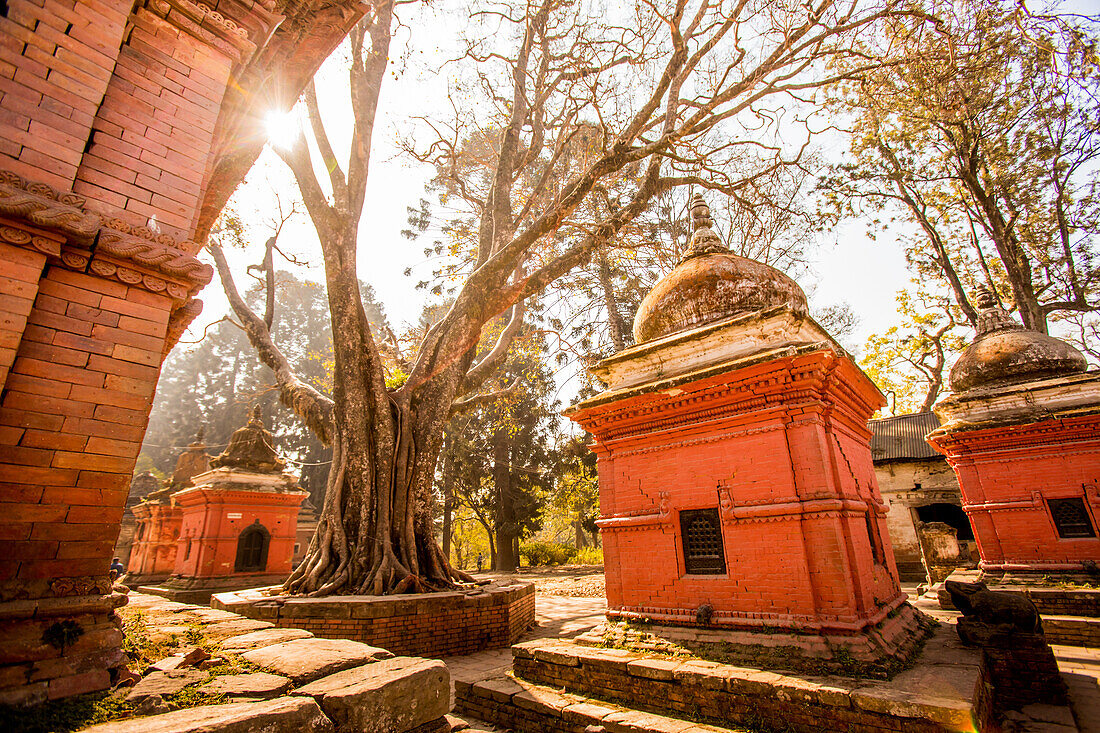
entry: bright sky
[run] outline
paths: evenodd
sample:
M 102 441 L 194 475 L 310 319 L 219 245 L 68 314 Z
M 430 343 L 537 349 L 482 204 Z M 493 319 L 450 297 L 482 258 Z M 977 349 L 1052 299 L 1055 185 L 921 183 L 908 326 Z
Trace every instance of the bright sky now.
M 430 268 L 421 251 L 430 241 L 408 241 L 399 234 L 407 225 L 406 207 L 418 203 L 432 171 L 401 156 L 396 140 L 414 133 L 416 116 L 439 110 L 447 95 L 446 44 L 452 42 L 454 24 L 463 19 L 437 7 L 428 18 L 411 19 L 409 9 L 403 9 L 403 24 L 391 49 L 391 74 L 383 90 L 380 114 L 376 127 L 366 206 L 360 229 L 359 277 L 373 285 L 396 331 L 417 319 L 428 294 L 413 287 L 419 279 L 430 279 Z M 847 301 L 860 319 L 856 333 L 847 341 L 860 345 L 869 334 L 884 330 L 896 321 L 895 292 L 907 286 L 908 277 L 901 245 L 887 233 L 874 240 L 867 238 L 864 225 L 854 221 L 841 227 L 818 249 L 809 274 L 801 277 L 801 286 L 813 295 L 814 305 L 821 306 Z M 233 198 L 245 219 L 259 223 L 271 213 L 273 189 L 287 202 L 297 195 L 291 174 L 269 148 Z M 346 149 L 350 135 L 350 104 L 346 99 L 346 72 L 340 49 L 318 73 L 319 94 L 335 149 Z M 304 259 L 320 263 L 319 244 L 307 217 L 303 215 L 285 231 L 279 245 Z M 207 307 L 183 341 L 198 339 L 204 326 L 229 311 L 227 303 L 216 280 L 201 295 Z M 260 261 L 259 248 L 231 256 L 239 286 L 244 288 L 244 265 Z M 1100 10 L 1100 0 L 1073 3 L 1077 12 L 1094 13 Z M 298 274 L 309 279 L 324 279 L 319 265 Z M 269 235 L 261 224 L 254 229 L 253 241 L 258 245 Z M 405 268 L 413 267 L 413 278 L 402 275 Z

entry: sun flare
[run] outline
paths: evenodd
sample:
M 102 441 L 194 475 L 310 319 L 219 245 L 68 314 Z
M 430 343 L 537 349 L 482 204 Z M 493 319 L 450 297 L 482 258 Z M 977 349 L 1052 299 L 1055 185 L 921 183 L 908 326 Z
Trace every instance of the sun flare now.
M 301 132 L 300 119 L 296 107 L 286 112 L 276 111 L 270 111 L 264 119 L 268 140 L 273 146 L 283 149 L 291 148 Z

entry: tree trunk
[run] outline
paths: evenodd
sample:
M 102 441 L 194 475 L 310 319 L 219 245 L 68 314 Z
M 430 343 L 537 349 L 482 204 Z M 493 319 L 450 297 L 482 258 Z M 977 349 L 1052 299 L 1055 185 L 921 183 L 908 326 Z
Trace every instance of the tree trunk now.
M 510 438 L 507 427 L 500 427 L 495 432 L 493 438 L 493 455 L 494 463 L 492 476 L 496 501 L 494 521 L 494 532 L 496 536 L 496 556 L 494 560 L 494 570 L 510 572 L 518 568 L 518 556 L 515 549 L 518 535 L 511 485 L 510 456 Z
M 451 553 L 453 526 L 453 517 L 455 506 L 454 479 L 454 462 L 450 447 L 451 439 L 449 434 L 445 434 L 443 451 L 444 459 L 442 470 L 442 487 L 444 498 L 442 518 L 442 551 L 444 556 L 450 561 Z

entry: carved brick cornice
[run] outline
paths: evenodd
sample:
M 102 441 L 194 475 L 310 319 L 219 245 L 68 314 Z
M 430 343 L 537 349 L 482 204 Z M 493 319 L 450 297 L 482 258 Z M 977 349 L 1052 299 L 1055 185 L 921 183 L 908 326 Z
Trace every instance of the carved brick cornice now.
M 164 355 L 166 356 L 175 346 L 190 324 L 202 312 L 203 304 L 201 300 L 191 298 L 178 308 L 172 311 L 168 325 L 166 337 Z
M 153 292 L 164 293 L 178 301 L 183 300 L 211 281 L 213 274 L 212 267 L 200 261 L 180 249 L 157 240 L 141 238 L 112 227 L 117 222 L 109 222 L 112 226 L 101 229 L 90 270 L 97 275 L 117 279 L 129 285 L 140 286 Z M 142 267 L 140 271 L 126 265 L 136 265 Z
M 87 576 L 34 580 L 19 579 L 0 582 L 0 602 L 6 602 L 32 599 L 53 598 L 63 598 L 79 596 L 106 596 L 112 593 L 113 583 L 107 575 L 101 576 Z
M 179 29 L 227 55 L 236 61 L 249 60 L 256 50 L 256 43 L 251 39 L 249 30 L 240 25 L 204 3 L 187 0 L 147 0 L 145 7 L 148 11 Z
M 70 192 L 61 192 L 46 184 L 28 181 L 12 171 L 0 170 L 0 213 L 14 219 L 21 219 L 36 227 L 57 231 L 82 244 L 88 244 L 98 231 L 101 221 L 99 216 L 85 210 L 86 198 Z
M 47 256 L 60 258 L 62 253 L 61 242 L 45 237 L 36 235 L 21 228 L 0 224 L 0 241 L 17 246 L 35 250 Z
M 48 256 L 56 264 L 169 296 L 177 302 L 183 302 L 212 280 L 213 268 L 193 256 L 200 246 L 192 242 L 182 242 L 144 227 L 134 227 L 118 219 L 105 220 L 100 214 L 85 209 L 86 198 L 70 192 L 61 192 L 46 184 L 31 182 L 12 172 L 0 170 L 0 214 L 11 222 L 0 222 L 0 241 L 37 251 Z M 26 230 L 17 225 L 23 222 L 29 226 Z M 46 234 L 57 234 L 57 239 L 52 238 Z

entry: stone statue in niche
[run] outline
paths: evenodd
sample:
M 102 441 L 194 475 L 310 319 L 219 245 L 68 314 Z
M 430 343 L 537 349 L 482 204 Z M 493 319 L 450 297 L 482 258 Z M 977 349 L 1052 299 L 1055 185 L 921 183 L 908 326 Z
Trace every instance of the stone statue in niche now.
M 224 452 L 210 461 L 211 468 L 233 468 L 260 473 L 279 473 L 286 467 L 285 461 L 279 457 L 274 448 L 272 435 L 263 425 L 260 406 L 255 406 L 248 424 L 234 432 Z

